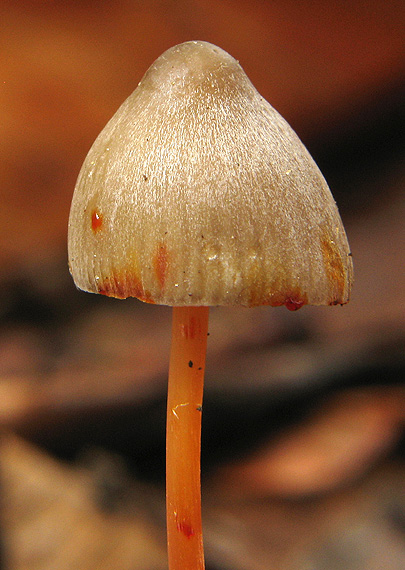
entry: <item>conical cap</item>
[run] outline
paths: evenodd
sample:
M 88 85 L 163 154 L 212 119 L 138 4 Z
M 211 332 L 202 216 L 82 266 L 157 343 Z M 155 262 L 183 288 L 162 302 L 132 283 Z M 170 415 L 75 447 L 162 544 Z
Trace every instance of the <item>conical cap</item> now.
M 181 44 L 170 49 L 155 61 L 136 88 L 102 131 L 89 152 L 79 175 L 71 207 L 68 244 L 70 270 L 77 286 L 84 290 L 120 298 L 135 297 L 148 302 L 175 306 L 190 305 L 285 305 L 292 310 L 306 304 L 342 304 L 348 301 L 352 277 L 352 260 L 345 232 L 333 197 L 319 169 L 291 127 L 256 90 L 237 61 L 221 49 L 208 43 L 199 41 Z

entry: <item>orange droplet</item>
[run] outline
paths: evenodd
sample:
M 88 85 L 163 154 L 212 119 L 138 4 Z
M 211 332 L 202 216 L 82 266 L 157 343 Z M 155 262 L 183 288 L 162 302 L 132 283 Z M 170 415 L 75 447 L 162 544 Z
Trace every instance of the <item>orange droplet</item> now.
M 100 230 L 101 230 L 103 223 L 103 218 L 99 211 L 95 210 L 93 210 L 91 216 L 91 226 L 94 233 L 96 233 Z
M 295 311 L 301 308 L 305 304 L 304 300 L 301 299 L 288 297 L 285 301 L 285 305 L 287 309 L 291 311 Z

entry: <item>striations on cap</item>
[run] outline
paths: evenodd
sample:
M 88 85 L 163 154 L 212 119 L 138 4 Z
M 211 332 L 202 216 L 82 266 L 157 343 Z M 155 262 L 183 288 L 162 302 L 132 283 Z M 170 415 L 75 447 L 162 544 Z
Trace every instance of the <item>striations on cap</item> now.
M 176 306 L 189 305 L 285 305 L 293 311 L 305 304 L 344 304 L 349 300 L 352 278 L 352 260 L 345 232 L 336 205 L 326 182 L 312 158 L 291 127 L 256 90 L 237 61 L 222 49 L 206 42 L 192 41 L 170 48 L 152 64 L 135 90 L 122 105 L 100 134 L 87 155 L 77 182 L 70 213 L 68 245 L 70 271 L 79 289 L 119 298 L 134 297 L 146 302 Z

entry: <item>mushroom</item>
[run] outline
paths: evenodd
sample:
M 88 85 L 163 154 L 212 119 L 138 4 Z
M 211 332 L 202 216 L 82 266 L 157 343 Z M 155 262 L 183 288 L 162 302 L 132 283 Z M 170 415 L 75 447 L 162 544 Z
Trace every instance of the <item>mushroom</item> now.
M 196 570 L 204 567 L 200 497 L 200 443 L 202 399 L 209 306 L 284 306 L 294 311 L 306 304 L 331 306 L 348 302 L 352 279 L 352 260 L 346 236 L 337 208 L 327 184 L 314 161 L 291 127 L 256 90 L 237 61 L 226 52 L 208 42 L 192 41 L 170 48 L 153 63 L 136 88 L 101 132 L 87 155 L 77 182 L 71 206 L 68 243 L 70 271 L 77 286 L 83 290 L 118 298 L 135 297 L 146 302 L 173 306 L 172 340 L 169 373 L 167 418 L 167 523 L 170 570 Z

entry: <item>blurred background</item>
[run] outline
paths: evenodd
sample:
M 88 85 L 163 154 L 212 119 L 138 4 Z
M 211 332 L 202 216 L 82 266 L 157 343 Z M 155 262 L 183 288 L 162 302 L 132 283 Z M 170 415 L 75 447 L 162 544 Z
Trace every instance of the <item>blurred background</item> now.
M 166 568 L 164 493 L 165 406 L 171 310 L 131 300 L 119 301 L 77 291 L 68 273 L 66 246 L 67 220 L 76 177 L 91 143 L 157 56 L 176 43 L 198 38 L 217 44 L 237 58 L 260 93 L 290 122 L 319 164 L 338 203 L 354 256 L 355 286 L 350 304 L 343 307 L 306 307 L 294 314 L 282 308 L 212 309 L 203 421 L 203 501 L 207 570 L 399 570 L 405 567 L 405 502 L 403 460 L 405 300 L 404 253 L 404 183 L 405 3 L 396 0 L 271 2 L 264 0 L 83 0 L 1 0 L 0 13 L 0 409 L 1 568 L 13 570 L 114 570 L 162 570 Z

